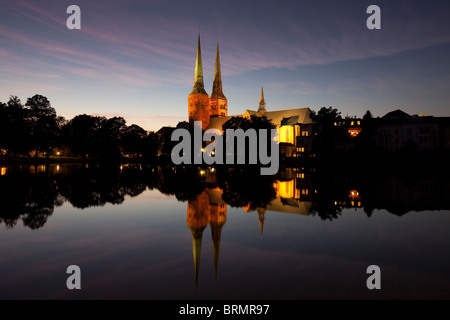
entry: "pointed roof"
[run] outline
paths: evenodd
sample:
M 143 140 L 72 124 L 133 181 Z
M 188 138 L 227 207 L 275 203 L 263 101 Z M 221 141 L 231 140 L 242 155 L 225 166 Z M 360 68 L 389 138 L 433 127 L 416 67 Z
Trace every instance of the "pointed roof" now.
M 216 57 L 215 64 L 214 76 L 212 94 L 211 93 L 211 98 L 217 98 L 215 97 L 223 98 L 227 99 L 226 98 L 223 93 L 222 84 L 221 74 L 220 61 L 219 46 L 219 42 L 217 41 Z
M 214 269 L 215 279 L 217 279 L 218 268 L 219 254 L 220 250 L 221 234 L 222 228 L 224 224 L 219 224 L 213 223 L 210 225 L 211 227 L 212 243 L 213 251 Z
M 266 105 L 264 97 L 263 86 L 261 86 L 261 95 L 259 103 L 259 108 L 258 112 L 261 112 L 266 111 Z
M 203 74 L 202 63 L 201 52 L 200 37 L 200 33 L 198 36 L 198 43 L 196 61 L 195 68 L 194 83 L 193 88 L 190 94 L 207 94 L 204 88 Z
M 258 218 L 260 226 L 260 233 L 262 239 L 263 233 L 263 225 L 264 225 L 266 209 L 264 208 L 258 208 L 257 210 L 258 214 Z
M 196 286 L 198 286 L 199 272 L 200 262 L 201 252 L 202 242 L 203 232 L 205 229 L 205 227 L 201 228 L 190 227 L 191 232 L 192 234 L 193 256 L 194 261 L 195 277 Z

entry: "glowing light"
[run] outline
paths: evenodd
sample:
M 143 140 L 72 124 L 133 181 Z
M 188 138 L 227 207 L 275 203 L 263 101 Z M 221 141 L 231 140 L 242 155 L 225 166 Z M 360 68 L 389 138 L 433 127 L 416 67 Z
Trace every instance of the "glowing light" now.
M 360 195 L 358 191 L 356 190 L 351 190 L 349 194 L 349 198 L 353 200 L 357 199 L 359 196 Z
M 278 181 L 276 184 L 277 196 L 284 198 L 293 198 L 294 196 L 295 185 L 294 184 L 294 180 L 289 180 L 291 181 Z
M 202 176 L 205 175 L 205 171 L 203 170 L 201 170 L 200 173 Z
M 7 174 L 7 168 L 5 167 L 1 167 L 1 176 L 3 176 Z
M 349 129 L 348 132 L 351 137 L 355 137 L 359 135 L 361 131 L 361 129 L 359 128 L 355 128 L 357 129 Z
M 57 172 L 60 172 L 60 165 L 58 164 L 56 168 Z
M 279 131 L 279 142 L 282 143 L 289 143 L 294 144 L 294 128 L 291 126 L 283 126 L 278 129 Z
M 58 156 L 62 155 L 60 154 L 62 153 L 58 151 L 56 154 Z

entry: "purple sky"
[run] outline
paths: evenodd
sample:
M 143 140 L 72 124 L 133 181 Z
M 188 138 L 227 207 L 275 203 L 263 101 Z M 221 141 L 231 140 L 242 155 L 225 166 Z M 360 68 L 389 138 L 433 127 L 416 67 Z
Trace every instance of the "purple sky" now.
M 449 1 L 321 1 L 155 1 L 141 0 L 89 1 L 85 0 L 63 1 L 0 0 L 0 101 L 6 102 L 10 95 L 17 95 L 24 101 L 36 93 L 47 96 L 58 113 L 68 119 L 83 113 L 109 116 L 122 115 L 130 125 L 135 123 L 149 130 L 157 130 L 164 125 L 173 125 L 187 118 L 187 96 L 192 88 L 198 29 L 201 33 L 205 88 L 211 94 L 216 41 L 219 36 L 224 92 L 228 99 L 230 115 L 243 113 L 247 108 L 255 109 L 259 99 L 260 85 L 264 85 L 268 110 L 308 107 L 316 111 L 323 106 L 336 106 L 344 115 L 361 116 L 369 109 L 378 117 L 398 107 L 411 114 L 424 113 L 437 116 L 450 116 L 450 5 Z M 374 3 L 381 7 L 382 29 L 369 31 L 366 27 L 366 8 Z M 81 30 L 68 30 L 66 8 L 73 3 L 81 7 Z

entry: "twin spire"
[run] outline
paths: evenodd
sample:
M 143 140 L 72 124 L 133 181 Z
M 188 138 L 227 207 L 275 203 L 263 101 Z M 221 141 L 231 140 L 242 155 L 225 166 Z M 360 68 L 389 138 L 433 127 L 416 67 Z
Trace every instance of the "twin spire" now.
M 221 98 L 225 98 L 225 97 L 222 90 L 222 85 L 221 72 L 220 63 L 219 46 L 218 39 L 217 41 L 216 58 L 215 63 L 214 78 L 213 83 L 213 87 L 212 91 L 211 98 L 219 97 Z
M 204 88 L 203 72 L 202 65 L 201 49 L 200 38 L 200 34 L 198 37 L 198 43 L 196 60 L 195 69 L 194 83 L 193 88 L 190 94 L 207 94 Z
M 198 42 L 196 62 L 195 66 L 195 70 L 194 83 L 193 88 L 190 94 L 207 94 L 204 88 L 203 72 L 202 63 L 201 51 L 200 38 L 200 33 L 198 36 Z M 214 75 L 213 86 L 211 97 L 218 97 L 225 98 L 223 93 L 222 84 L 220 63 L 219 44 L 217 40 L 217 47 L 215 65 Z

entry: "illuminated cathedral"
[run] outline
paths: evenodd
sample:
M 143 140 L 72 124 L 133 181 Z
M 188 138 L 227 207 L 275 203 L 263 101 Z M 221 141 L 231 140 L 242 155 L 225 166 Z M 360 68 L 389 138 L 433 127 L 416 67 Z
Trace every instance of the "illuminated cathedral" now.
M 188 108 L 189 122 L 192 126 L 195 121 L 202 121 L 202 130 L 213 129 L 217 129 L 221 131 L 224 123 L 233 117 L 228 115 L 228 108 L 227 99 L 223 92 L 220 61 L 219 47 L 219 43 L 217 42 L 215 65 L 212 92 L 210 97 L 204 87 L 202 60 L 200 38 L 200 34 L 198 37 L 197 50 L 193 88 L 188 97 Z M 248 109 L 243 114 L 233 116 L 251 118 L 250 116 L 265 117 L 275 125 L 279 132 L 280 152 L 287 157 L 301 157 L 310 156 L 311 144 L 312 122 L 310 116 L 311 110 L 308 108 L 303 108 L 271 111 L 267 111 L 263 88 L 261 86 L 261 94 L 257 111 Z
M 220 64 L 219 44 L 217 41 L 217 46 L 213 85 L 211 97 L 208 95 L 204 88 L 203 74 L 200 39 L 200 34 L 198 38 L 197 54 L 195 68 L 194 84 L 191 92 L 188 97 L 189 122 L 192 124 L 196 121 L 202 121 L 202 126 L 204 130 L 207 127 L 211 118 L 218 117 L 224 117 L 228 115 L 227 103 L 227 99 L 223 93 L 222 86 L 222 82 Z

